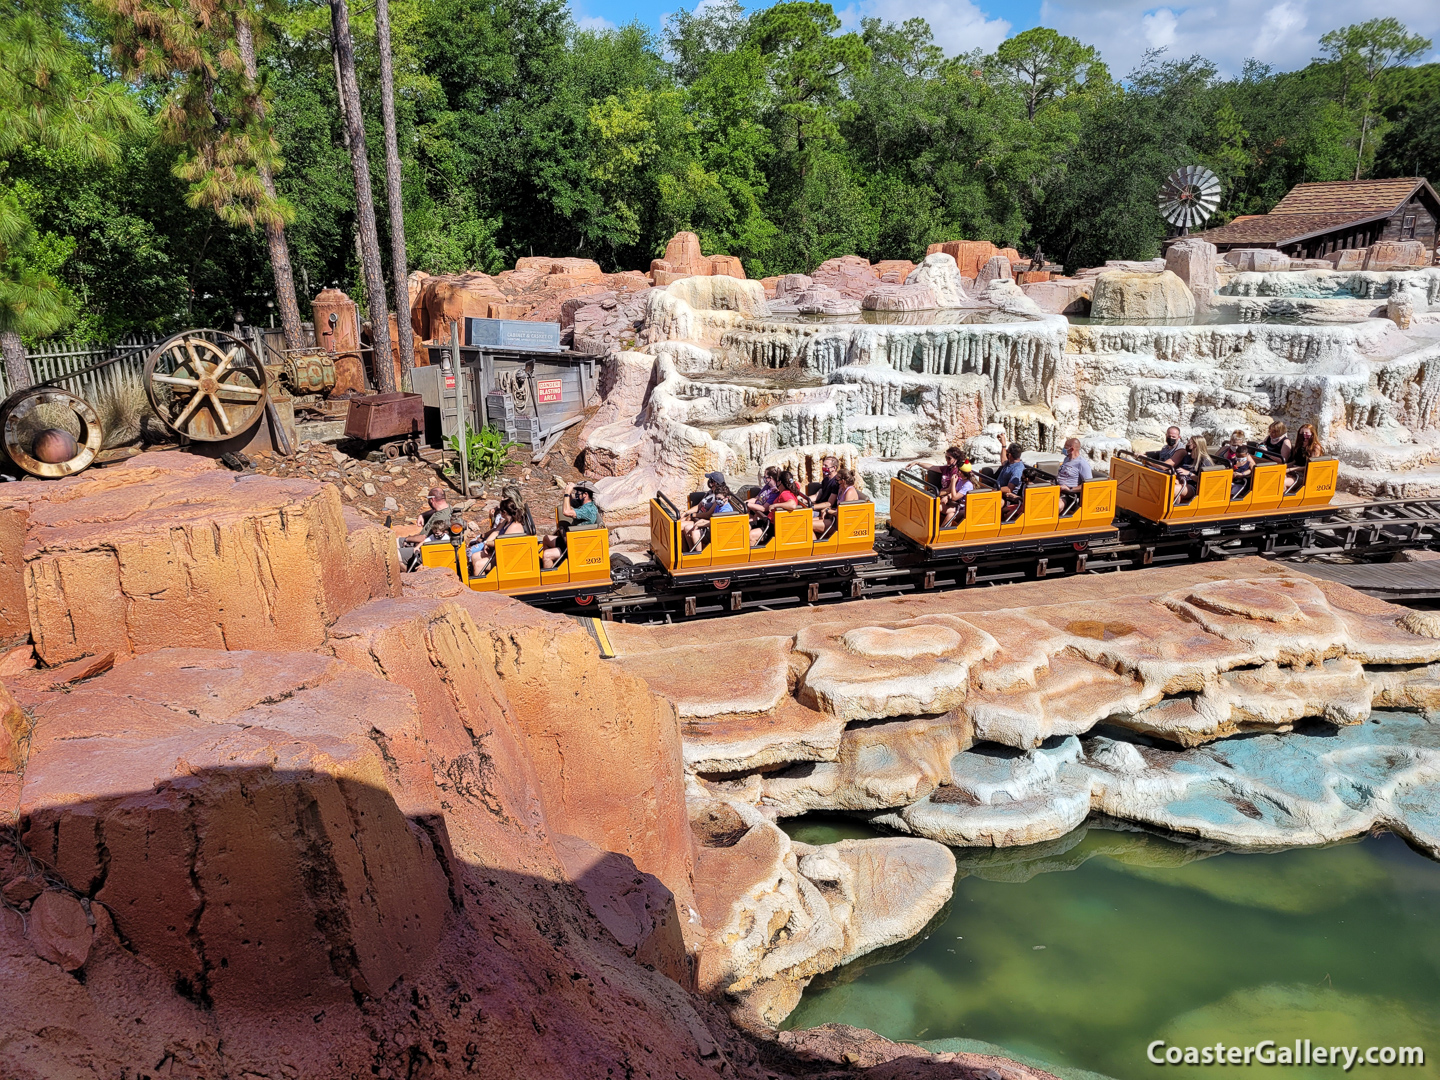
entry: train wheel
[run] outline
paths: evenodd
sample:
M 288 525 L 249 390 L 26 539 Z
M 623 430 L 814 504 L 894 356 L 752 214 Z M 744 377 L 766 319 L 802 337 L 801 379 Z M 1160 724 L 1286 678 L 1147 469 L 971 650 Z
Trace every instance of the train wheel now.
M 1089 549 L 1089 541 L 1077 541 L 1072 543 L 1072 548 L 1077 552 L 1083 552 Z
M 386 459 L 391 460 L 398 458 L 401 454 L 402 450 L 402 443 L 388 443 L 383 446 L 383 452 Z
M 853 566 L 849 564 L 844 564 L 839 567 L 837 573 L 840 578 L 848 578 L 853 576 L 855 571 Z
M 973 555 L 961 555 L 960 558 L 963 563 L 967 564 L 972 564 L 976 561 L 976 556 L 972 554 Z
M 728 589 L 731 584 L 731 579 L 717 579 L 711 583 L 713 588 L 718 591 L 722 591 Z
M 583 594 L 574 596 L 575 603 L 582 607 L 591 605 L 594 601 L 594 596 L 590 594 Z

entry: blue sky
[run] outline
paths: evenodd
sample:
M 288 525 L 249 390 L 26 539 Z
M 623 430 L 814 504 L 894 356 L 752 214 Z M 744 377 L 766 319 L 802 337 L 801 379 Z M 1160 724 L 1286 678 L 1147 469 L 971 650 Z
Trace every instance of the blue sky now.
M 1165 47 L 1171 56 L 1203 55 L 1217 63 L 1224 74 L 1235 74 L 1249 56 L 1285 70 L 1302 66 L 1318 53 L 1318 38 L 1329 29 L 1393 14 L 1415 32 L 1440 42 L 1440 2 L 1429 0 L 1216 0 L 1156 5 L 1152 0 L 830 0 L 847 26 L 858 27 L 861 17 L 873 15 L 895 23 L 917 14 L 929 20 L 938 43 L 952 54 L 980 47 L 989 50 L 1011 34 L 1043 23 L 1099 48 L 1115 75 L 1122 76 L 1133 68 L 1148 47 Z M 616 25 L 635 20 L 658 29 L 666 14 L 680 8 L 676 0 L 570 0 L 581 25 Z M 1433 49 L 1426 60 L 1440 60 L 1440 53 Z M 685 6 L 693 10 L 696 0 L 686 0 Z

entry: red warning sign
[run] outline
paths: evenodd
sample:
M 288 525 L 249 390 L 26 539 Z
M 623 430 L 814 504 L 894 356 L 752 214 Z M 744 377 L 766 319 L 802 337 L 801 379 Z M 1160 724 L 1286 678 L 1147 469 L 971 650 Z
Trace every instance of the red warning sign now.
M 562 398 L 562 380 L 556 379 L 554 380 L 538 380 L 537 385 L 537 399 L 539 403 L 561 402 Z

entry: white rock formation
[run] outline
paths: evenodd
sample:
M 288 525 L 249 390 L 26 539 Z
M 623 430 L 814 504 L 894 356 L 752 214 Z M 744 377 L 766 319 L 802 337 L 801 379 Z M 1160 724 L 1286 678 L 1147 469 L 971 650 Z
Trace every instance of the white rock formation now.
M 1255 559 L 1066 582 L 1046 588 L 1053 602 L 1001 610 L 968 594 L 942 594 L 829 609 L 823 623 L 801 611 L 735 618 L 713 627 L 616 628 L 617 663 L 640 675 L 685 716 L 686 759 L 702 792 L 775 818 L 829 809 L 863 814 L 892 829 L 960 845 L 1022 845 L 1065 834 L 1093 810 L 1230 843 L 1307 844 L 1353 835 L 1378 823 L 1397 828 L 1440 852 L 1440 792 L 1440 728 L 1422 720 L 1373 722 L 1372 709 L 1407 708 L 1440 718 L 1440 617 L 1397 608 Z M 693 675 L 702 655 L 709 672 L 745 671 L 746 689 Z M 1308 733 L 1305 722 L 1325 724 L 1325 738 Z M 1304 747 L 1298 768 L 1285 755 Z
M 905 278 L 906 285 L 923 285 L 931 290 L 939 307 L 943 309 L 953 309 L 969 306 L 971 301 L 964 284 L 964 280 L 953 257 L 943 252 L 936 252 L 926 256 L 920 265 Z
M 701 914 L 706 936 L 700 947 L 698 980 L 702 993 L 724 993 L 733 1004 L 735 1019 L 759 1027 L 778 1025 L 793 1009 L 811 978 L 879 948 L 902 942 L 920 932 L 952 895 L 956 861 L 948 848 L 928 840 L 892 839 L 848 841 L 816 847 L 791 841 L 783 831 L 743 802 L 717 797 L 693 783 L 690 802 L 692 829 L 698 841 L 695 868 L 698 897 L 724 896 Z
M 1241 274 L 1223 262 L 1213 310 L 1228 322 L 1193 325 L 1072 325 L 1060 316 L 1044 316 L 1030 295 L 1041 288 L 996 280 L 968 313 L 894 313 L 884 323 L 853 316 L 822 322 L 768 316 L 759 284 L 725 277 L 690 277 L 650 293 L 644 362 L 629 353 L 611 361 L 630 373 L 605 377 L 604 406 L 580 435 L 612 524 L 643 525 L 644 507 L 657 488 L 677 494 L 700 488 L 704 473 L 716 468 L 746 480 L 782 458 L 807 480 L 815 478 L 820 454 L 836 447 L 857 466 L 883 514 L 890 476 L 912 460 L 935 460 L 948 444 L 987 454 L 987 427 L 1033 451 L 1052 451 L 1072 433 L 1103 459 L 1111 448 L 1156 443 L 1170 424 L 1220 441 L 1238 426 L 1256 437 L 1277 417 L 1292 426 L 1316 421 L 1326 447 L 1342 459 L 1341 488 L 1375 496 L 1435 495 L 1440 489 L 1440 270 L 1377 273 L 1317 271 Z M 1065 292 L 1097 288 L 1104 313 L 1114 300 L 1160 296 L 1164 311 L 1192 304 L 1191 290 L 1175 275 L 1128 263 L 1064 284 Z M 909 277 L 937 294 L 937 303 L 958 278 L 950 256 L 936 252 Z M 793 301 L 811 281 L 799 275 L 777 283 L 777 309 Z M 1385 315 L 1387 303 L 1412 324 L 1405 332 Z M 917 324 L 892 321 L 913 316 L 934 320 Z M 1301 326 L 1266 320 L 1299 319 Z

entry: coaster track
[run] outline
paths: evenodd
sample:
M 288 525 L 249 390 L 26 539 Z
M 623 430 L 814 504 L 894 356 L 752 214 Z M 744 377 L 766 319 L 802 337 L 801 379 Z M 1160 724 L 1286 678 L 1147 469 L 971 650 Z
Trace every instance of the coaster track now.
M 1157 523 L 1120 511 L 1102 538 L 1047 543 L 1042 535 L 956 552 L 926 551 L 894 532 L 876 535 L 876 555 L 779 568 L 760 564 L 726 569 L 679 583 L 654 561 L 614 567 L 614 586 L 582 608 L 571 598 L 526 597 L 530 602 L 547 609 L 617 621 L 664 622 L 946 589 L 961 588 L 1250 556 L 1292 562 L 1314 559 L 1373 563 L 1405 549 L 1440 548 L 1440 498 L 1413 498 L 1352 503 L 1235 522 L 1188 526 L 1185 522 Z

